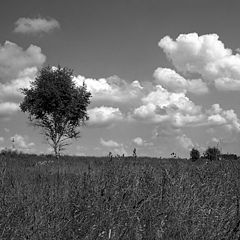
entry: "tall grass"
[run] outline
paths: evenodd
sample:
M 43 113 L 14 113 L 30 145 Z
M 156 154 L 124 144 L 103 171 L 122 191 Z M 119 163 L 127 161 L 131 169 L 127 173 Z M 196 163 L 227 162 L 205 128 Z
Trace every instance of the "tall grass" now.
M 90 158 L 77 158 L 63 157 L 60 163 L 60 169 L 51 157 L 23 155 L 14 155 L 1 155 L 0 166 L 0 239 L 81 239 L 85 240 L 100 239 L 110 239 L 115 240 L 126 239 L 133 240 L 174 239 L 178 240 L 223 239 L 239 239 L 240 235 L 239 199 L 240 193 L 240 164 L 236 161 L 220 161 L 197 165 L 193 163 L 174 159 L 170 160 L 121 158 L 106 159 Z

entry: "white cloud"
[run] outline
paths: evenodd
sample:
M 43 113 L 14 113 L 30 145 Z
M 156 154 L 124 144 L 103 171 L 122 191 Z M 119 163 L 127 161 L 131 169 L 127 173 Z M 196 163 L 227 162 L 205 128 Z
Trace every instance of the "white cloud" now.
M 8 41 L 7 41 L 3 44 L 5 45 L 0 45 L 0 82 L 7 82 L 10 80 L 16 79 L 19 75 L 21 71 L 22 73 L 25 69 L 34 67 L 38 68 L 42 66 L 46 59 L 46 56 L 42 54 L 41 49 L 42 48 L 32 45 L 31 45 L 25 50 L 24 50 L 16 44 Z
M 230 78 L 227 77 L 223 78 L 219 78 L 215 80 L 215 85 L 217 89 L 221 90 L 238 91 L 240 90 L 240 80 L 236 79 L 232 79 Z
M 16 101 L 14 100 L 18 101 L 22 96 L 20 89 L 21 88 L 26 88 L 30 87 L 30 82 L 33 81 L 36 76 L 37 72 L 37 68 L 35 67 L 31 67 L 33 68 L 27 68 L 23 71 L 20 72 L 17 78 L 7 83 L 2 84 L 1 82 L 0 85 L 0 100 L 5 101 L 11 101 L 9 100 Z
M 184 93 L 173 93 L 168 91 L 161 86 L 157 84 L 156 89 L 157 90 L 150 92 L 147 96 L 142 99 L 143 103 L 147 104 L 151 103 L 155 105 L 161 109 L 166 109 L 170 112 L 172 111 L 179 110 L 182 112 L 195 114 L 201 111 L 201 107 L 196 105 L 187 97 L 186 97 Z
M 207 119 L 207 123 L 208 125 L 221 126 L 225 127 L 226 129 L 231 131 L 232 130 L 239 132 L 240 130 L 240 121 L 237 116 L 233 109 L 227 110 L 223 110 L 220 106 L 219 104 L 213 104 L 210 109 L 206 111 L 207 115 L 208 115 Z
M 42 32 L 46 33 L 58 28 L 60 28 L 60 25 L 58 21 L 54 19 L 36 18 L 20 18 L 15 22 L 16 28 L 15 26 L 14 32 L 19 33 L 30 33 L 30 34 L 34 33 L 38 33 Z
M 237 116 L 233 109 L 227 110 L 222 109 L 219 104 L 215 104 L 207 110 L 203 110 L 201 106 L 194 104 L 184 93 L 180 92 L 181 93 L 170 92 L 158 84 L 155 89 L 146 96 L 142 98 L 142 105 L 134 109 L 132 113 L 131 117 L 136 120 L 140 120 L 149 123 L 153 123 L 158 124 L 167 123 L 174 127 L 180 128 L 184 127 L 203 126 L 222 126 L 226 129 L 231 130 L 240 131 L 240 121 Z
M 143 88 L 140 83 L 136 80 L 131 83 L 126 82 L 125 80 L 121 79 L 117 76 L 113 76 L 108 78 L 101 78 L 97 80 L 97 79 L 86 78 L 80 75 L 79 75 L 73 78 L 76 84 L 77 85 L 82 86 L 84 81 L 87 87 L 87 90 L 90 91 L 93 97 L 93 101 L 105 100 L 109 101 L 120 102 L 126 102 L 130 100 L 135 99 L 140 95 Z
M 0 137 L 0 143 L 1 145 L 4 141 L 4 137 Z
M 26 138 L 18 134 L 16 134 L 12 137 L 11 138 L 12 142 L 14 139 L 14 142 L 13 142 L 16 148 L 23 151 L 28 151 L 32 149 L 35 145 L 33 142 L 28 143 L 26 139 L 24 139 Z
M 98 127 L 102 127 L 109 126 L 116 122 L 123 120 L 123 115 L 121 111 L 117 108 L 101 106 L 102 107 L 96 107 L 88 110 L 89 118 L 88 125 L 91 126 Z
M 140 137 L 137 137 L 133 139 L 133 141 L 136 145 L 141 146 L 145 145 L 144 144 L 144 140 Z
M 189 149 L 193 148 L 194 145 L 191 139 L 184 134 L 182 135 L 176 137 L 176 138 L 181 147 L 182 147 L 187 150 L 191 150 Z
M 216 63 L 220 59 L 231 56 L 232 52 L 230 49 L 225 49 L 224 44 L 217 39 L 219 38 L 217 34 L 208 34 L 200 36 L 196 33 L 190 33 L 188 34 L 180 34 L 176 40 L 176 41 L 172 40 L 169 36 L 167 36 L 160 40 L 159 45 L 161 47 L 177 69 L 182 72 L 186 72 L 197 73 L 205 75 L 209 75 L 210 66 L 212 66 L 212 70 L 214 69 L 212 64 Z
M 19 110 L 19 105 L 15 103 L 9 102 L 2 102 L 4 103 L 0 103 L 0 118 L 4 118 L 8 117 Z
M 111 152 L 115 155 L 115 154 L 122 155 L 127 155 L 127 152 L 123 144 L 121 142 L 121 144 L 115 141 L 111 140 L 104 140 L 102 137 L 100 140 L 100 144 L 105 147 L 111 148 Z
M 188 124 L 200 122 L 202 118 L 201 106 L 196 105 L 187 97 L 186 97 L 184 93 L 173 93 L 166 90 L 161 85 L 157 85 L 155 90 L 149 93 L 146 97 L 142 98 L 143 105 L 135 109 L 133 113 L 133 118 L 155 123 L 159 123 L 167 121 L 171 121 L 173 125 L 182 126 Z
M 175 126 L 174 126 L 169 122 L 164 122 L 159 124 L 158 125 L 158 126 L 154 128 L 153 133 L 153 138 L 157 138 L 158 137 L 163 138 L 167 138 L 176 136 L 180 134 L 181 133 L 181 129 Z
M 100 140 L 101 145 L 105 146 L 106 147 L 114 147 L 115 148 L 120 146 L 120 144 L 112 140 L 104 140 L 102 137 Z
M 6 41 L 4 45 L 0 45 L 0 118 L 6 118 L 19 109 L 18 105 L 21 98 L 23 97 L 20 91 L 20 88 L 30 87 L 30 82 L 35 78 L 38 70 L 42 65 L 45 61 L 46 57 L 41 52 L 41 48 L 31 45 L 25 50 L 24 50 L 16 44 L 8 41 Z
M 4 131 L 8 133 L 9 132 L 11 131 L 7 128 L 4 128 Z
M 178 71 L 185 73 L 190 73 L 199 74 L 205 80 L 209 82 L 215 82 L 216 87 L 221 90 L 239 90 L 240 72 L 240 56 L 238 53 L 234 55 L 231 49 L 225 48 L 224 44 L 219 40 L 219 36 L 216 34 L 208 34 L 200 36 L 196 33 L 190 33 L 188 34 L 183 34 L 179 35 L 175 41 L 168 36 L 164 37 L 159 43 L 159 46 L 163 49 L 166 54 Z M 234 88 L 235 85 L 238 88 Z
M 206 83 L 204 83 L 201 79 L 197 79 L 187 80 L 183 77 L 173 70 L 168 68 L 160 68 L 160 67 L 155 70 L 154 75 L 156 82 L 167 88 L 170 91 L 180 93 L 178 92 L 183 92 L 185 93 L 189 91 L 190 92 L 197 94 L 203 94 L 208 92 L 208 88 Z
M 116 148 L 113 149 L 113 153 L 119 155 L 123 155 L 124 154 L 126 156 L 128 154 L 124 146 L 122 144 L 120 147 Z

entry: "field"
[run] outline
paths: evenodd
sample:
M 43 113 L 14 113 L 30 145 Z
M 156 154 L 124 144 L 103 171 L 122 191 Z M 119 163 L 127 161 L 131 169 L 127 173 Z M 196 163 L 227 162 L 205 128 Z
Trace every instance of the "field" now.
M 193 163 L 189 160 L 122 157 L 107 158 L 81 157 L 71 157 L 63 156 L 58 162 L 52 156 L 41 156 L 10 153 L 0 155 L 0 240 L 17 239 L 75 239 L 90 240 L 94 239 L 131 240 L 152 240 L 156 239 L 169 240 L 174 239 L 179 240 L 222 239 L 240 239 L 240 211 L 239 207 L 240 185 L 240 163 L 236 160 L 225 160 L 206 163 L 205 161 Z

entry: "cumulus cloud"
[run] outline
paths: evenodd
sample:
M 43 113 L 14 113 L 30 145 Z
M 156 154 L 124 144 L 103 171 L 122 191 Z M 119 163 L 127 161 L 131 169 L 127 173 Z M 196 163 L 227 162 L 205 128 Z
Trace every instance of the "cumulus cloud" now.
M 15 27 L 14 32 L 19 33 L 27 34 L 42 33 L 40 32 L 46 33 L 58 28 L 60 28 L 60 26 L 59 22 L 55 19 L 51 18 L 52 19 L 38 18 L 19 18 L 15 23 Z
M 111 140 L 104 140 L 102 137 L 100 140 L 100 144 L 105 147 L 111 148 L 111 152 L 114 154 L 123 155 L 121 154 L 127 155 L 127 152 L 124 146 L 125 145 L 121 143 L 121 144 L 115 141 Z
M 197 105 L 188 98 L 185 93 L 179 92 L 181 93 L 170 92 L 166 89 L 161 86 L 162 85 L 157 85 L 155 89 L 146 96 L 142 98 L 142 105 L 134 109 L 132 114 L 132 118 L 136 120 L 140 120 L 149 123 L 154 123 L 160 125 L 167 122 L 169 126 L 176 128 L 199 126 L 222 126 L 227 129 L 230 130 L 240 131 L 240 122 L 236 114 L 233 109 L 225 110 L 222 109 L 219 104 L 213 104 L 209 109 L 203 110 L 201 106 Z M 161 134 L 166 135 L 168 134 L 165 132 L 155 134 Z
M 89 118 L 88 124 L 89 126 L 98 127 L 102 127 L 109 126 L 116 122 L 122 121 L 123 119 L 123 115 L 121 111 L 117 108 L 101 106 L 102 107 L 96 107 L 88 110 Z
M 17 78 L 20 72 L 24 71 L 25 69 L 34 67 L 38 68 L 42 66 L 46 59 L 46 56 L 41 52 L 41 48 L 37 46 L 33 45 L 31 45 L 25 50 L 16 44 L 9 41 L 7 41 L 2 45 L 0 45 L 0 82 L 4 83 Z
M 115 148 L 120 146 L 120 144 L 112 140 L 104 140 L 102 137 L 100 140 L 101 145 L 107 147 L 114 147 Z
M 219 36 L 216 34 L 208 34 L 200 36 L 196 33 L 190 33 L 188 34 L 182 34 L 178 36 L 176 40 L 174 40 L 168 36 L 167 36 L 160 40 L 159 45 L 161 47 L 178 71 L 185 73 L 189 73 L 198 74 L 205 80 L 209 82 L 215 83 L 216 87 L 221 90 L 239 90 L 240 72 L 240 54 L 233 54 L 232 50 L 225 47 L 222 41 L 219 40 Z M 238 88 L 234 88 L 235 85 Z
M 181 133 L 181 129 L 180 128 L 173 125 L 169 122 L 163 122 L 159 124 L 158 125 L 158 126 L 154 128 L 153 132 L 153 136 L 151 137 L 156 138 L 158 137 L 163 138 L 167 138 L 176 136 L 180 134 Z
M 140 95 L 143 88 L 140 83 L 140 82 L 136 80 L 131 83 L 129 83 L 122 79 L 117 76 L 113 76 L 108 78 L 102 78 L 98 79 L 86 78 L 80 75 L 79 75 L 73 78 L 77 86 L 82 86 L 84 82 L 87 86 L 87 90 L 90 91 L 93 97 L 93 101 L 106 100 L 116 102 L 126 102 L 130 100 L 135 99 Z
M 192 147 L 193 148 L 194 145 L 191 139 L 192 138 L 187 137 L 184 133 L 183 135 L 177 136 L 176 139 L 181 147 L 184 148 L 184 149 L 189 151 Z
M 33 81 L 36 76 L 37 72 L 38 71 L 36 67 L 31 67 L 33 68 L 27 68 L 22 71 L 18 74 L 17 78 L 10 81 L 6 83 L 0 83 L 0 100 L 5 101 L 18 101 L 22 96 L 20 89 L 22 88 L 26 88 L 30 87 L 30 82 Z
M 184 93 L 173 93 L 168 91 L 160 85 L 157 85 L 155 90 L 149 93 L 146 97 L 142 98 L 143 105 L 135 109 L 133 113 L 133 118 L 138 119 L 145 120 L 149 122 L 160 123 L 166 121 L 171 121 L 175 125 L 180 126 L 184 125 L 188 123 L 192 123 L 200 121 L 202 117 L 201 114 L 201 106 L 196 105 L 187 97 L 186 97 Z
M 141 146 L 145 145 L 144 144 L 144 140 L 140 137 L 137 137 L 133 139 L 133 141 L 136 145 Z
M 221 90 L 238 91 L 240 90 L 240 80 L 236 79 L 232 79 L 227 77 L 223 78 L 219 78 L 215 80 L 215 85 L 217 89 Z
M 11 140 L 14 144 L 17 149 L 24 151 L 28 151 L 32 150 L 32 148 L 36 145 L 32 142 L 27 142 L 26 137 L 24 137 L 18 134 L 15 134 L 12 138 L 11 136 Z
M 31 82 L 36 76 L 38 70 L 42 65 L 45 62 L 46 58 L 42 53 L 40 48 L 36 46 L 31 45 L 25 50 L 20 47 L 17 44 L 7 41 L 3 44 L 5 45 L 0 45 L 0 118 L 7 118 L 19 109 L 18 105 L 22 95 L 19 88 L 29 87 Z
M 155 70 L 154 74 L 154 78 L 155 78 L 157 83 L 161 84 L 164 87 L 173 92 L 182 92 L 186 93 L 187 92 L 191 92 L 197 94 L 204 94 L 208 92 L 208 88 L 206 83 L 205 83 L 200 79 L 196 79 L 188 80 L 183 77 L 173 70 L 168 68 L 160 68 L 160 67 Z
M 122 154 L 127 155 L 128 154 L 127 151 L 123 145 L 119 146 L 121 147 L 115 148 L 113 149 L 113 153 L 119 155 L 124 155 Z
M 2 102 L 4 103 L 0 103 L 0 118 L 6 118 L 8 117 L 19 110 L 19 105 L 15 103 L 9 102 Z
M 210 109 L 206 111 L 207 115 L 207 124 L 210 125 L 219 126 L 223 126 L 228 130 L 233 130 L 239 132 L 240 130 L 240 121 L 237 116 L 233 109 L 227 110 L 223 110 L 220 106 L 219 104 L 213 104 Z

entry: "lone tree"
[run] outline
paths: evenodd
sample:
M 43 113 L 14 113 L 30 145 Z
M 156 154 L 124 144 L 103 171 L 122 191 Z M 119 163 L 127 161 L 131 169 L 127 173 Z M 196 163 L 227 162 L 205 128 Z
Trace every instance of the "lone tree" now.
M 45 136 L 47 141 L 53 149 L 56 157 L 58 158 L 61 151 L 65 149 L 66 146 L 70 144 L 70 139 L 78 139 L 80 136 L 80 126 L 84 125 L 85 121 L 89 119 L 87 112 L 87 107 L 90 103 L 91 93 L 86 90 L 86 86 L 84 84 L 80 87 L 76 86 L 73 80 L 73 70 L 59 66 L 55 68 L 48 66 L 49 67 L 42 68 L 36 78 L 31 84 L 30 88 L 26 88 L 20 89 L 24 95 L 24 98 L 20 105 L 21 111 L 29 114 L 28 118 L 33 126 L 42 128 L 42 134 Z
M 190 157 L 193 162 L 198 160 L 200 158 L 200 154 L 199 150 L 198 150 L 194 148 L 192 148 L 192 150 L 190 152 Z

